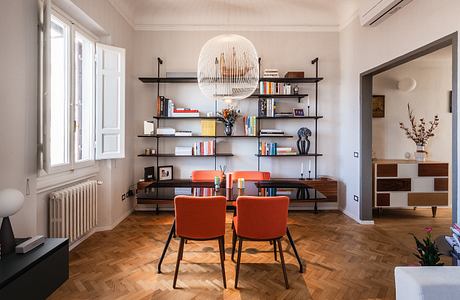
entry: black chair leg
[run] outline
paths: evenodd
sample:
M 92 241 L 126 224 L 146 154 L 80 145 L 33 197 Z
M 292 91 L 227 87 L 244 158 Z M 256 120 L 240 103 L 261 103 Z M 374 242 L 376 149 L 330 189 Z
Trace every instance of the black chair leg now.
M 284 277 L 285 285 L 286 289 L 289 289 L 289 286 L 288 281 L 286 268 L 284 258 L 281 242 L 281 239 L 278 239 L 277 241 L 279 250 L 279 254 L 281 262 Z
M 234 284 L 235 289 L 237 289 L 239 274 L 240 264 L 241 260 L 242 242 L 244 241 L 240 238 L 239 237 L 238 254 L 237 259 L 235 281 L 235 286 Z
M 232 242 L 232 250 L 231 259 L 234 263 L 235 262 L 234 257 L 235 250 L 237 238 L 236 234 L 235 229 L 233 229 Z
M 277 260 L 277 250 L 276 241 L 273 241 L 274 254 L 274 258 L 276 262 Z
M 221 263 L 221 268 L 223 280 L 223 285 L 226 290 L 227 287 L 226 283 L 225 266 L 224 262 L 225 258 L 225 248 L 224 237 L 220 237 L 219 240 L 220 259 Z
M 184 241 L 186 241 L 182 238 L 181 237 L 180 242 L 178 254 L 175 271 L 174 275 L 173 286 L 174 290 L 176 288 L 176 284 L 178 275 L 179 268 L 182 255 L 184 248 Z
M 299 272 L 302 273 L 303 273 L 303 267 L 302 262 L 298 253 L 296 249 L 295 244 L 290 233 L 289 228 L 287 228 L 287 235 L 290 243 L 292 247 L 295 254 L 297 260 L 299 264 Z
M 161 256 L 158 265 L 158 273 L 161 273 L 161 266 L 165 256 L 170 243 L 171 239 L 175 233 L 175 220 L 174 220 L 172 225 L 166 242 Z

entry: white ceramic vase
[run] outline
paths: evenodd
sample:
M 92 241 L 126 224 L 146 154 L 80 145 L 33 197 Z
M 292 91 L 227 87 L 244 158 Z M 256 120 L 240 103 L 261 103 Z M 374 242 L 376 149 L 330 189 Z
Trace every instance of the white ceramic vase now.
M 417 145 L 417 149 L 415 153 L 415 157 L 416 161 L 421 162 L 422 162 L 426 161 L 427 157 L 427 152 L 425 150 L 425 146 L 421 145 Z

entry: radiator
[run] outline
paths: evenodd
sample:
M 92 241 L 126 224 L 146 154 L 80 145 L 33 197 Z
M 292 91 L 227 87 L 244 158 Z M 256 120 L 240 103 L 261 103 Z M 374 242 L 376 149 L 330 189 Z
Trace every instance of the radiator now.
M 50 194 L 49 207 L 49 236 L 57 238 L 68 238 L 70 243 L 76 241 L 87 233 L 97 225 L 97 180 L 85 182 L 59 190 Z

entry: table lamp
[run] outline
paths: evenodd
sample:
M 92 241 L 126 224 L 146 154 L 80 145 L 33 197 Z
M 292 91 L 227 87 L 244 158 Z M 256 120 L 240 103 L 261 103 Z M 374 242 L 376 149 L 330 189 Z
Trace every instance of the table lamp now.
M 3 257 L 15 251 L 15 240 L 10 221 L 8 217 L 13 215 L 20 210 L 24 202 L 24 195 L 20 191 L 13 189 L 5 189 L 0 191 L 0 217 L 3 218 L 2 223 L 0 230 L 0 234 L 1 256 Z

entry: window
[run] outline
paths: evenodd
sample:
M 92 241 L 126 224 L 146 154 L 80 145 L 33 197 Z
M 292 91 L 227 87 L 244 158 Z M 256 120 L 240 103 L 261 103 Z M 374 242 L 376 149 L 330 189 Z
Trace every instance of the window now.
M 40 59 L 40 124 L 39 171 L 41 175 L 66 171 L 94 165 L 96 159 L 124 158 L 125 80 L 125 49 L 95 43 L 96 39 L 75 21 L 58 10 L 48 11 L 49 2 L 45 1 L 41 6 Z

